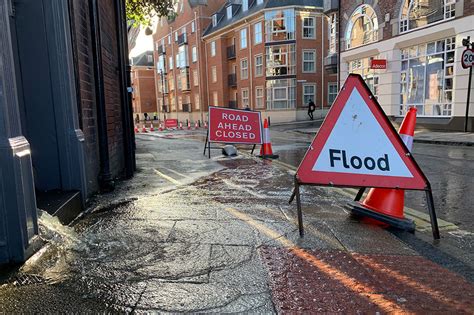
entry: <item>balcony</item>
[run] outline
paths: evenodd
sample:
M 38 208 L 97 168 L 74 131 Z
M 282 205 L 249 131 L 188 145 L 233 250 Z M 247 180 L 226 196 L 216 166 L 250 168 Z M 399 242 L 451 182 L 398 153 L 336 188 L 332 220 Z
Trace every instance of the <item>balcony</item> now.
M 237 100 L 232 100 L 234 101 L 229 101 L 228 107 L 232 109 L 236 109 L 238 108 L 238 104 Z
M 165 55 L 166 53 L 165 47 L 163 45 L 159 45 L 158 48 L 158 54 L 161 55 Z
M 324 0 L 323 9 L 324 9 L 324 13 L 327 14 L 337 11 L 339 8 L 338 0 Z
M 192 111 L 192 104 L 190 103 L 185 103 L 187 104 L 182 104 L 182 108 L 183 112 L 187 112 L 191 113 Z
M 332 54 L 325 57 L 324 62 L 325 70 L 329 72 L 330 73 L 337 73 L 338 65 L 338 56 L 337 52 Z
M 235 45 L 234 45 L 227 47 L 227 56 L 228 60 L 235 59 L 236 57 L 236 49 Z
M 183 45 L 187 44 L 187 36 L 186 36 L 187 34 L 185 33 L 183 33 L 179 35 L 178 38 L 178 45 Z
M 229 74 L 228 77 L 228 86 L 231 87 L 236 87 L 237 85 L 237 76 L 234 72 L 234 74 Z

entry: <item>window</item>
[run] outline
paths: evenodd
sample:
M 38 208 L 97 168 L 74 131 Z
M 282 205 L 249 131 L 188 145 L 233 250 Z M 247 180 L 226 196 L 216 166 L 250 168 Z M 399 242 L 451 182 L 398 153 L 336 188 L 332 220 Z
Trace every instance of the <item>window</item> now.
M 405 0 L 402 6 L 401 10 L 399 28 L 401 33 L 443 20 L 450 19 L 455 17 L 455 10 L 456 0 L 434 0 L 430 1 L 422 0 Z
M 197 48 L 198 47 L 194 46 L 192 48 L 192 61 L 193 63 L 197 62 Z
M 227 19 L 231 19 L 233 15 L 233 10 L 231 9 L 233 9 L 232 5 L 229 5 L 226 9 Z
M 263 0 L 257 0 L 257 5 L 263 4 Z
M 211 43 L 211 54 L 212 58 L 214 56 L 216 56 L 216 42 L 214 41 L 212 42 Z
M 328 83 L 328 106 L 331 106 L 334 102 L 338 93 L 338 84 L 336 83 Z
M 172 70 L 174 66 L 173 61 L 174 63 L 173 58 L 172 56 L 169 56 L 169 66 L 170 70 Z
M 186 45 L 182 45 L 184 46 L 180 46 L 178 50 L 178 56 L 179 64 L 177 60 L 177 66 L 180 68 L 188 67 L 189 66 L 188 53 L 188 46 Z
M 165 73 L 166 73 L 165 61 L 165 57 L 162 55 L 161 54 L 158 58 L 158 61 L 156 66 L 157 72 L 158 73 L 162 72 Z
M 169 85 L 169 89 L 170 91 L 174 91 L 174 76 L 172 73 L 170 76 Z
M 242 89 L 242 104 L 243 108 L 245 108 L 249 107 L 249 92 L 248 88 L 244 88 L 246 89 Z
M 295 13 L 294 9 L 283 10 L 269 11 L 265 12 L 266 43 L 267 42 L 294 40 L 295 38 Z
M 302 27 L 303 33 L 303 38 L 308 39 L 315 39 L 315 17 L 303 17 L 303 29 Z
M 338 14 L 334 13 L 330 15 L 329 20 L 328 30 L 329 32 L 329 54 L 333 54 L 337 53 L 337 15 Z
M 218 106 L 218 94 L 217 92 L 213 92 L 213 104 L 214 106 Z
M 261 54 L 255 56 L 255 76 L 258 77 L 263 75 L 263 55 Z
M 174 33 L 175 37 L 175 42 L 179 41 L 178 40 L 178 36 L 179 36 L 177 31 Z
M 316 97 L 316 85 L 314 84 L 304 84 L 303 87 L 303 104 L 306 105 L 310 102 L 310 100 L 314 102 Z
M 195 21 L 192 21 L 191 24 L 191 32 L 194 33 L 195 31 Z
M 240 61 L 241 67 L 241 80 L 244 79 L 248 79 L 248 61 L 245 57 L 245 59 L 241 59 L 241 63 Z
M 181 112 L 183 109 L 182 104 L 183 104 L 182 100 L 182 96 L 178 96 L 178 108 Z
M 316 51 L 314 50 L 303 50 L 303 72 L 308 73 L 314 73 L 315 71 L 315 67 Z
M 367 44 L 378 40 L 378 20 L 375 12 L 371 6 L 366 4 L 362 4 L 353 13 L 349 20 L 345 37 L 346 45 L 347 48 L 352 48 Z
M 212 17 L 212 23 L 213 27 L 217 26 L 217 21 L 218 23 L 217 18 L 217 14 L 214 14 Z
M 266 47 L 266 75 L 269 76 L 292 75 L 296 74 L 296 61 L 295 44 L 290 44 L 288 45 L 274 45 Z
M 295 108 L 296 102 L 296 79 L 278 79 L 276 80 L 270 80 L 266 81 L 266 97 L 267 109 L 271 110 L 280 109 L 290 109 Z
M 255 24 L 254 27 L 254 44 L 258 44 L 262 43 L 262 25 L 260 21 L 259 23 Z
M 248 10 L 249 2 L 248 0 L 242 0 L 242 11 L 245 12 Z
M 168 45 L 171 45 L 171 35 L 168 35 Z
M 197 70 L 193 70 L 193 78 L 194 86 L 198 86 L 199 85 L 199 81 L 198 72 Z
M 256 87 L 255 92 L 256 97 L 256 101 L 255 106 L 260 109 L 264 107 L 264 101 L 263 96 L 264 98 L 264 88 L 262 87 Z
M 244 49 L 247 48 L 247 29 L 244 29 L 240 30 L 240 49 Z
M 200 96 L 199 94 L 195 94 L 194 96 L 195 108 L 197 110 L 201 109 L 200 108 Z
M 213 83 L 217 82 L 217 70 L 216 66 L 212 66 L 211 69 L 211 76 L 212 82 L 215 82 Z
M 181 67 L 180 62 L 179 54 L 180 53 L 176 54 L 175 59 L 176 60 L 175 67 L 177 69 Z
M 451 116 L 452 112 L 454 80 L 456 38 L 452 37 L 446 39 L 410 47 L 402 50 L 401 55 L 400 100 L 400 109 L 399 114 L 404 115 L 410 106 L 416 106 L 418 116 Z

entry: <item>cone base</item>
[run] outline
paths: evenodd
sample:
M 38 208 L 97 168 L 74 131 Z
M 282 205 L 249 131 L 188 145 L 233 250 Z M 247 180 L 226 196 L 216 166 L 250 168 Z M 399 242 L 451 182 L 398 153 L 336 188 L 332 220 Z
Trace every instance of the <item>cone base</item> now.
M 258 155 L 257 157 L 264 159 L 275 159 L 279 158 L 279 155 L 269 154 L 267 155 Z
M 404 230 L 413 233 L 415 230 L 415 223 L 411 220 L 405 218 L 403 219 L 398 218 L 382 214 L 383 213 L 376 212 L 364 207 L 360 204 L 356 202 L 350 202 L 344 207 L 349 210 L 350 210 L 355 214 L 359 216 L 368 217 L 387 224 L 398 229 Z

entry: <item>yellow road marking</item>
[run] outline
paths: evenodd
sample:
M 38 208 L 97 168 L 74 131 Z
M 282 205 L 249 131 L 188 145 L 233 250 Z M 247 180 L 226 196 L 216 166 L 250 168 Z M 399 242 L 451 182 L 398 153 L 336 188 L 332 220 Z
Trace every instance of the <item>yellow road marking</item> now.
M 180 181 L 176 180 L 173 178 L 169 176 L 162 173 L 155 169 L 153 169 L 156 174 L 172 183 L 176 185 L 181 185 L 182 183 Z

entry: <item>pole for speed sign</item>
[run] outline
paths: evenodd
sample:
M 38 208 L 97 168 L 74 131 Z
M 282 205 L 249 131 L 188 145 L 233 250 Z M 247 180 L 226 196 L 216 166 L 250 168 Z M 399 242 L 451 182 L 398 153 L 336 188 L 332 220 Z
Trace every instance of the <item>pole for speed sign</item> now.
M 468 127 L 469 111 L 470 97 L 472 77 L 472 70 L 474 62 L 474 43 L 470 43 L 470 36 L 466 37 L 468 38 L 463 39 L 462 44 L 467 47 L 463 52 L 461 62 L 463 68 L 469 68 L 468 89 L 467 93 L 466 110 L 465 117 L 464 132 L 467 132 Z

